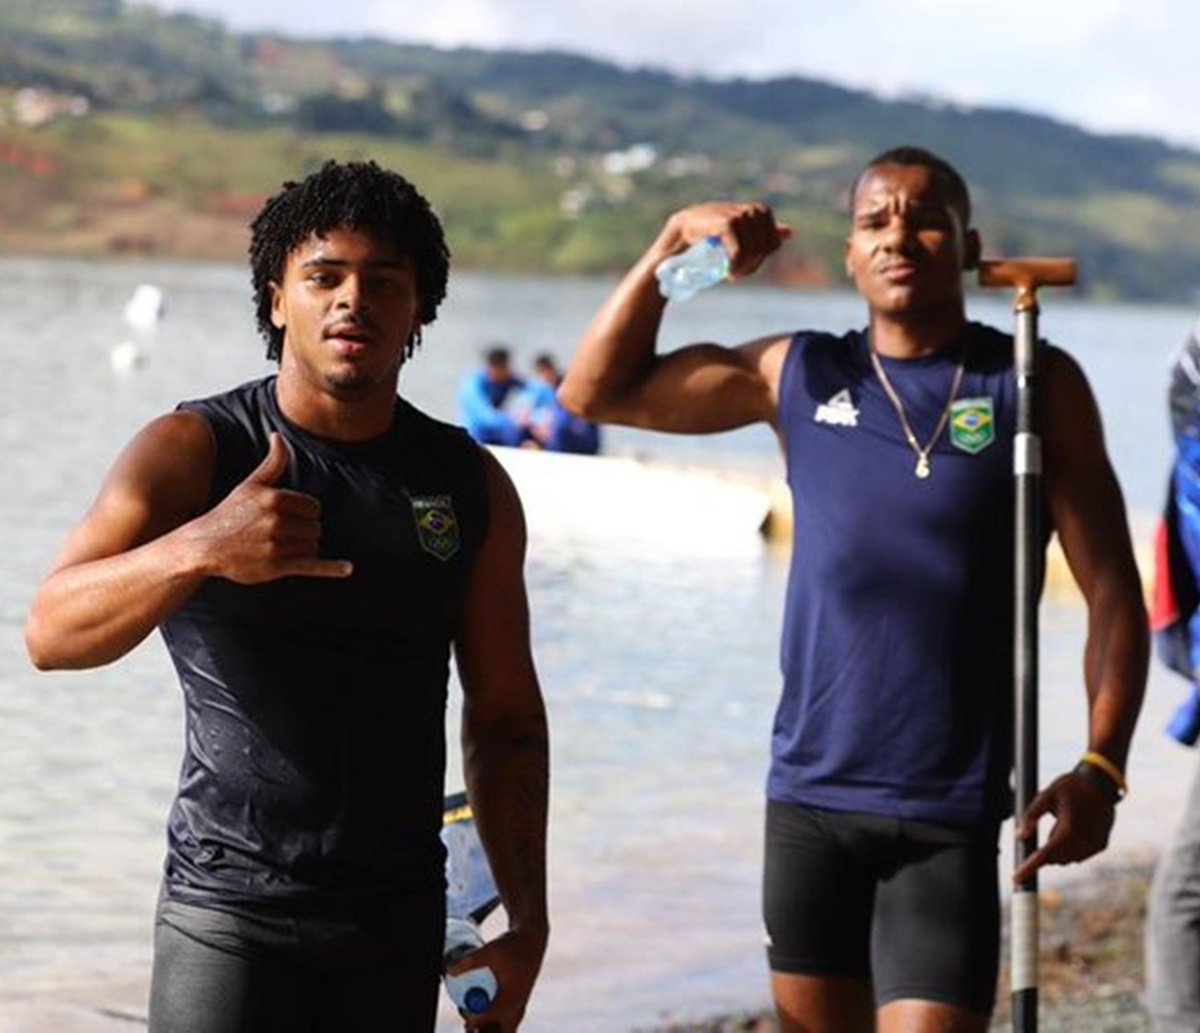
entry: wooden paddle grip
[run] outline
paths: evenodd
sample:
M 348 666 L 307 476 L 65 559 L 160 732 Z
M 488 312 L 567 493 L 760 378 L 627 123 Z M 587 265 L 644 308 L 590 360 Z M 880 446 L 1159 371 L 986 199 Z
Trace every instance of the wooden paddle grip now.
M 1041 286 L 1068 286 L 1076 283 L 1077 263 L 1073 258 L 1021 258 L 1015 259 L 982 260 L 978 269 L 978 283 L 984 287 L 1013 287 L 1017 288 L 1016 310 L 1022 311 L 1036 306 L 1036 289 Z

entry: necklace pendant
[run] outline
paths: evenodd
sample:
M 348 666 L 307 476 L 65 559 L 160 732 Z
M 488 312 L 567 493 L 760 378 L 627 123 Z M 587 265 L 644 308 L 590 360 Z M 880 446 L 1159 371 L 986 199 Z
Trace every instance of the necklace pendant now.
M 926 456 L 922 455 L 918 457 L 914 472 L 916 477 L 923 480 L 929 478 L 931 474 L 931 466 Z

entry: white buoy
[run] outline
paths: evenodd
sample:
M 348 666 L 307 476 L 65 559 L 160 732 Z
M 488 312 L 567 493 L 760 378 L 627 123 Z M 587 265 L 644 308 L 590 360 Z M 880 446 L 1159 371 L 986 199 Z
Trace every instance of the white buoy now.
M 119 374 L 127 374 L 145 363 L 145 355 L 142 349 L 133 341 L 126 340 L 120 342 L 113 347 L 110 353 L 110 363 L 113 371 Z
M 140 331 L 150 331 L 155 329 L 165 314 L 165 298 L 161 289 L 154 285 L 144 283 L 138 285 L 124 307 L 124 317 L 131 326 Z

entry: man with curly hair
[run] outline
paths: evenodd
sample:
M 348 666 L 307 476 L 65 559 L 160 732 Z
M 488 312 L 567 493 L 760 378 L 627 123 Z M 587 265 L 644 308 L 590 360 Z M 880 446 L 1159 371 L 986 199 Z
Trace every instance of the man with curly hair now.
M 156 921 L 149 1026 L 158 1033 L 247 1030 L 431 1030 L 435 1023 L 445 904 L 441 825 L 449 658 L 453 650 L 464 694 L 462 740 L 467 789 L 509 919 L 509 930 L 455 967 L 491 966 L 501 987 L 491 1009 L 468 1022 L 509 1032 L 519 1027 L 549 936 L 544 875 L 549 736 L 531 652 L 524 568 L 525 532 L 519 500 L 501 466 L 459 429 L 433 420 L 396 396 L 399 375 L 445 296 L 449 257 L 439 221 L 411 182 L 372 163 L 330 163 L 269 199 L 253 223 L 250 253 L 258 323 L 279 374 L 177 407 L 136 434 L 109 472 L 91 509 L 70 535 L 32 606 L 25 634 L 30 656 L 41 669 L 94 667 L 116 660 L 160 627 L 185 694 L 186 740 Z

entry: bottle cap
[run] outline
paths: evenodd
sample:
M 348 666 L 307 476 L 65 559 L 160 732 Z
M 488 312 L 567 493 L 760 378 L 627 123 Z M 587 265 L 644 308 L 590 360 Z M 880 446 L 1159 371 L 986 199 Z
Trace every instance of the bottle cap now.
M 476 986 L 470 988 L 463 997 L 463 1009 L 470 1014 L 479 1014 L 487 1010 L 491 1003 L 491 997 L 483 987 Z

